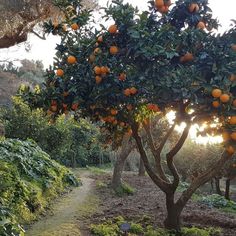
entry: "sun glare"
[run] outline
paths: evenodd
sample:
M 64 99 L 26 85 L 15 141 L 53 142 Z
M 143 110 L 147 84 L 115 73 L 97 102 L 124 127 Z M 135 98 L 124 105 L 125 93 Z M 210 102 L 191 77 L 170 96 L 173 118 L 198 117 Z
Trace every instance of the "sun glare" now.
M 192 141 L 198 144 L 206 145 L 208 144 L 212 145 L 215 144 L 219 144 L 223 142 L 223 140 L 222 136 L 214 136 L 207 134 L 209 135 L 205 136 L 198 135 L 199 130 L 201 132 L 205 130 L 207 128 L 207 124 L 204 124 L 200 126 L 197 124 L 195 124 L 191 126 L 189 134 Z M 173 124 L 175 119 L 175 112 L 173 111 L 171 111 L 166 114 L 167 121 L 168 119 L 169 124 Z M 186 127 L 186 123 L 182 122 L 180 125 L 176 126 L 175 130 L 180 133 L 183 132 L 184 128 Z M 217 126 L 216 124 L 212 124 L 211 127 L 215 127 Z

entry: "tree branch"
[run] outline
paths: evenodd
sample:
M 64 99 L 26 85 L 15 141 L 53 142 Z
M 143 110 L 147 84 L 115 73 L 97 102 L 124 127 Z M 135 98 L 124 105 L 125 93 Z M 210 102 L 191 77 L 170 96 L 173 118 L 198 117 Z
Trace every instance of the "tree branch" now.
M 43 36 L 40 35 L 32 29 L 30 32 L 37 36 L 39 38 L 43 40 L 46 40 L 45 34 L 44 32 Z

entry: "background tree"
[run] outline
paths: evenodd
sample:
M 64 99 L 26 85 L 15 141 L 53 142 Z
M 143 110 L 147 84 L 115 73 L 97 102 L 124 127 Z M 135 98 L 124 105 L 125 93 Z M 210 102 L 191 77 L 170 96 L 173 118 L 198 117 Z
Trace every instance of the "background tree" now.
M 222 35 L 213 35 L 210 30 L 217 27 L 217 22 L 213 19 L 207 1 L 195 0 L 178 1 L 172 7 L 170 1 L 155 0 L 150 2 L 150 11 L 140 13 L 129 4 L 124 4 L 120 1 L 116 1 L 105 9 L 105 19 L 112 19 L 115 23 L 108 28 L 104 27 L 100 30 L 92 30 L 88 26 L 90 12 L 82 10 L 78 11 L 75 19 L 64 22 L 71 27 L 64 32 L 58 31 L 62 36 L 62 41 L 58 48 L 54 65 L 48 72 L 46 86 L 41 95 L 45 99 L 39 103 L 33 100 L 32 105 L 42 105 L 54 116 L 60 113 L 76 110 L 79 106 L 79 114 L 101 124 L 114 133 L 119 132 L 127 133 L 131 131 L 145 166 L 147 172 L 151 179 L 166 195 L 167 216 L 164 227 L 180 231 L 180 216 L 183 209 L 197 188 L 214 177 L 235 152 L 235 82 L 236 64 L 235 27 Z M 191 125 L 196 123 L 206 125 L 205 134 L 219 135 L 223 133 L 226 150 L 211 167 L 192 180 L 187 190 L 183 192 L 179 199 L 175 199 L 176 190 L 180 182 L 180 176 L 174 162 L 175 156 L 182 148 L 188 136 Z M 176 115 L 174 122 L 163 134 L 156 146 L 152 133 L 148 134 L 148 142 L 154 158 L 155 167 L 148 157 L 141 134 L 143 122 L 149 116 L 156 113 L 164 115 L 170 110 L 174 110 Z M 185 122 L 185 127 L 174 145 L 163 155 L 163 149 L 171 136 L 176 126 Z M 168 178 L 162 164 L 162 155 L 164 157 L 172 178 Z M 46 24 L 47 32 L 53 32 L 53 26 Z M 77 10 L 77 5 L 72 6 Z

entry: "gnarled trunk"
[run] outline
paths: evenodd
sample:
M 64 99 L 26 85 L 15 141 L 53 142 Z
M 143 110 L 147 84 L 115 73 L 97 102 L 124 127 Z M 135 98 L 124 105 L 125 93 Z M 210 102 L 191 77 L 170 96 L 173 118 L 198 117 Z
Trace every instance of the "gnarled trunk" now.
M 230 200 L 230 181 L 232 180 L 228 179 L 226 181 L 225 195 L 225 198 L 228 200 Z

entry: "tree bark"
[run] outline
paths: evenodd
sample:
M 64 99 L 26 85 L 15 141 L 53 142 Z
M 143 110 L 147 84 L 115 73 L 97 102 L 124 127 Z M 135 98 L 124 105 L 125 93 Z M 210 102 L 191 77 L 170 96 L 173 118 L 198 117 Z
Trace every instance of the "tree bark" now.
M 140 156 L 139 169 L 139 176 L 145 176 L 145 168 L 144 163 L 141 157 Z
M 181 221 L 180 216 L 183 209 L 183 208 L 176 206 L 174 202 L 174 193 L 172 194 L 167 194 L 166 197 L 166 202 L 167 216 L 164 222 L 164 224 L 165 228 L 170 230 L 174 230 L 178 232 L 181 230 Z
M 228 178 L 226 181 L 225 195 L 225 198 L 228 200 L 230 200 L 230 181 L 232 181 Z
M 222 196 L 223 195 L 222 192 L 220 188 L 220 178 L 215 178 L 215 182 L 216 192 L 217 194 Z

